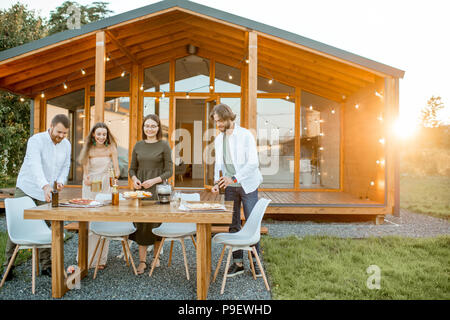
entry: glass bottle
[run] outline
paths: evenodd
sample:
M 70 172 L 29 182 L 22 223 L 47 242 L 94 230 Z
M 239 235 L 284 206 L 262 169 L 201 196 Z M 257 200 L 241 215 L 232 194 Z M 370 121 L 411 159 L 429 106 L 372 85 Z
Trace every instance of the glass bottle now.
M 112 205 L 115 206 L 115 205 L 119 205 L 119 197 L 118 186 L 115 181 L 112 188 Z
M 115 182 L 115 178 L 114 169 L 111 167 L 109 171 L 109 177 L 110 187 L 114 187 L 113 186 Z
M 57 187 L 57 181 L 54 181 L 53 188 L 51 192 L 52 198 L 52 202 L 51 200 L 52 206 L 53 207 L 58 207 L 59 205 L 59 193 Z

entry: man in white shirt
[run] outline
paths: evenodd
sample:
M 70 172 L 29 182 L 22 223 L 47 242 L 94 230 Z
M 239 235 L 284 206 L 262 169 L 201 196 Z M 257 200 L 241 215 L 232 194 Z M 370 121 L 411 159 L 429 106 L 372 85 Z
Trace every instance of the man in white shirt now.
M 51 193 L 54 181 L 57 181 L 57 187 L 59 191 L 63 189 L 67 179 L 70 167 L 71 144 L 66 138 L 69 130 L 70 124 L 68 117 L 63 114 L 58 114 L 52 120 L 50 128 L 44 132 L 38 133 L 29 138 L 27 145 L 26 154 L 16 182 L 15 198 L 27 196 L 33 199 L 36 205 L 40 205 L 51 201 Z M 42 274 L 51 276 L 51 249 L 39 249 L 39 254 L 42 271 Z M 5 249 L 5 270 L 13 253 L 15 246 L 8 237 Z M 11 280 L 14 276 L 10 271 L 6 280 Z
M 229 230 L 230 233 L 238 232 L 241 228 L 241 222 L 240 215 L 242 202 L 245 218 L 248 219 L 251 212 L 258 200 L 258 187 L 262 183 L 263 179 L 259 169 L 259 162 L 255 139 L 250 131 L 237 125 L 234 121 L 236 116 L 232 111 L 230 107 L 224 104 L 219 104 L 214 107 L 210 115 L 215 122 L 217 127 L 220 132 L 215 139 L 215 175 L 214 179 L 216 183 L 212 189 L 212 193 L 218 193 L 220 187 L 225 188 L 225 201 L 234 201 L 232 225 L 231 223 Z M 243 258 L 243 254 L 242 250 L 233 252 L 233 264 L 230 268 L 227 276 L 230 277 L 244 273 Z M 257 276 L 261 276 L 258 266 L 254 264 Z M 255 247 L 259 255 L 259 242 Z M 222 171 L 223 177 L 220 178 L 219 170 Z

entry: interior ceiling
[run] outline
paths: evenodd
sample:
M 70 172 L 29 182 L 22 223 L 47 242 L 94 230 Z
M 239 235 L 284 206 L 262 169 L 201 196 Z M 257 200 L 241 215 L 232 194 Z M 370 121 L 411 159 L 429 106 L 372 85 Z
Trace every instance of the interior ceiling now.
M 191 55 L 187 50 L 189 43 L 197 47 L 196 55 L 208 59 L 214 58 L 217 62 L 238 68 L 245 64 L 247 48 L 244 30 L 178 10 L 175 10 L 117 27 L 106 29 L 106 51 L 111 60 L 106 63 L 106 79 L 118 78 L 124 70 L 130 72 L 133 60 L 141 64 L 146 68 Z M 269 79 L 273 79 L 290 86 L 298 86 L 305 90 L 336 101 L 341 101 L 343 96 L 348 96 L 376 80 L 376 76 L 371 73 L 290 45 L 259 35 L 258 40 L 258 75 Z M 80 39 L 59 45 L 49 49 L 17 59 L 0 67 L 0 88 L 31 97 L 43 92 L 50 97 L 81 89 L 95 81 L 95 35 L 90 35 Z M 146 79 L 151 81 L 151 73 L 146 73 Z M 218 74 L 223 80 L 227 81 L 225 74 Z M 186 76 L 177 71 L 177 76 L 181 78 Z M 63 88 L 64 81 L 68 87 L 67 92 Z M 81 69 L 85 71 L 83 75 Z

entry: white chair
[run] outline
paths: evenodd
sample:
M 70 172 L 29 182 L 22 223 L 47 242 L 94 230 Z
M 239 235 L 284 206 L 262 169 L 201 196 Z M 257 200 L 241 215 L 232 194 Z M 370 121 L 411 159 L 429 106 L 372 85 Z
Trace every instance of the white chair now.
M 271 200 L 263 198 L 258 200 L 248 219 L 241 230 L 235 233 L 218 233 L 213 238 L 213 242 L 224 245 L 223 249 L 214 274 L 213 281 L 214 282 L 217 276 L 226 248 L 229 248 L 229 251 L 221 289 L 221 294 L 223 294 L 225 286 L 228 271 L 232 254 L 232 252 L 239 250 L 244 250 L 248 252 L 253 278 L 256 279 L 256 276 L 250 251 L 253 252 L 256 259 L 266 287 L 269 292 L 270 290 L 266 276 L 263 269 L 258 255 L 255 246 L 260 240 L 261 222 L 265 212 Z
M 162 246 L 163 248 L 164 240 L 171 241 L 171 245 L 170 249 L 168 266 L 170 266 L 171 262 L 173 246 L 173 241 L 180 241 L 182 248 L 187 279 L 190 280 L 186 254 L 185 250 L 184 239 L 189 236 L 192 240 L 195 248 L 196 248 L 196 243 L 194 237 L 196 233 L 196 223 L 163 223 L 157 228 L 152 229 L 152 232 L 156 235 L 162 237 L 161 243 L 159 247 L 155 257 L 153 261 L 149 276 L 151 276 L 158 260 Z M 181 193 L 180 196 L 181 200 L 190 201 L 200 201 L 200 193 Z
M 97 243 L 89 263 L 89 269 L 93 261 L 99 245 L 102 239 L 102 245 L 98 256 L 97 263 L 94 274 L 93 279 L 95 279 L 97 274 L 104 246 L 106 239 L 110 240 L 114 240 L 121 241 L 127 266 L 129 266 L 128 256 L 132 266 L 135 275 L 137 275 L 136 268 L 128 244 L 128 236 L 136 231 L 135 226 L 130 222 L 99 222 L 95 221 L 90 223 L 90 230 L 99 236 Z M 100 193 L 96 195 L 96 201 L 102 201 L 111 200 L 111 194 L 104 193 Z M 119 200 L 125 200 L 121 194 L 119 194 Z
M 9 198 L 5 199 L 6 218 L 8 234 L 12 242 L 16 244 L 16 247 L 8 265 L 0 286 L 2 287 L 11 268 L 16 258 L 18 251 L 24 249 L 32 249 L 32 293 L 35 294 L 35 276 L 38 272 L 36 266 L 36 262 L 39 263 L 38 258 L 37 249 L 42 248 L 51 248 L 52 238 L 51 230 L 43 220 L 25 220 L 23 217 L 25 208 L 26 209 L 32 208 L 36 206 L 34 202 L 30 197 L 26 196 L 27 197 L 15 198 Z

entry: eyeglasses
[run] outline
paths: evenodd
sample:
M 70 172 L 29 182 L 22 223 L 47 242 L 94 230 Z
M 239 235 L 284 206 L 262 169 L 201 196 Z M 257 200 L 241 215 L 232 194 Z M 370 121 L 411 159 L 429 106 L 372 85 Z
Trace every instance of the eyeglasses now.
M 158 127 L 159 126 L 152 125 L 150 126 L 144 126 L 144 129 L 157 129 Z

